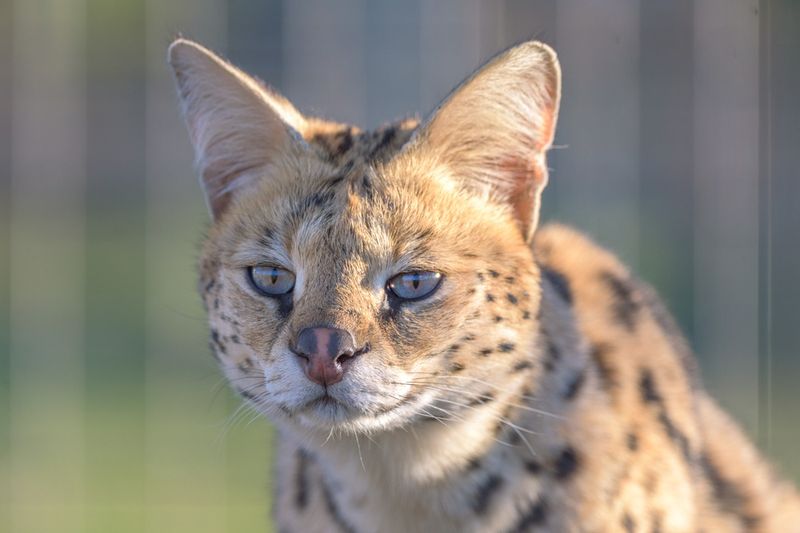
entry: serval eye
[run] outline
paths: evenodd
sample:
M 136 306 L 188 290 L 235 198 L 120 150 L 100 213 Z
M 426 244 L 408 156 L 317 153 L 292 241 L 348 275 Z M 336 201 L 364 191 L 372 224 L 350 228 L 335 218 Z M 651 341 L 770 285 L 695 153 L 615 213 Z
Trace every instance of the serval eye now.
M 295 277 L 293 273 L 284 269 L 272 266 L 254 266 L 247 269 L 248 276 L 251 283 L 256 290 L 262 294 L 271 297 L 284 295 L 293 290 L 295 282 Z
M 427 271 L 413 271 L 399 274 L 390 279 L 387 285 L 392 294 L 401 299 L 406 300 L 418 300 L 430 296 L 437 289 L 440 284 L 442 276 L 440 273 Z

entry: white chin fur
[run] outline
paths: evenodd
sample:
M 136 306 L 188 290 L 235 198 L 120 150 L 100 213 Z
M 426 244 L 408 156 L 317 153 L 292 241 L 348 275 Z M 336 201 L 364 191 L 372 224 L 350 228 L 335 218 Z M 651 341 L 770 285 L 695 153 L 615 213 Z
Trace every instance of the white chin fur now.
M 334 402 L 321 402 L 326 390 L 310 381 L 296 368 L 288 368 L 286 364 L 274 362 L 268 365 L 261 363 L 265 382 L 265 399 L 256 406 L 265 416 L 274 422 L 295 424 L 309 430 L 338 431 L 345 433 L 375 433 L 407 426 L 421 414 L 430 413 L 435 394 L 429 390 L 410 400 L 408 398 L 411 388 L 404 376 L 396 375 L 391 371 L 377 371 L 373 368 L 355 369 L 347 374 L 342 381 L 328 388 L 328 394 Z

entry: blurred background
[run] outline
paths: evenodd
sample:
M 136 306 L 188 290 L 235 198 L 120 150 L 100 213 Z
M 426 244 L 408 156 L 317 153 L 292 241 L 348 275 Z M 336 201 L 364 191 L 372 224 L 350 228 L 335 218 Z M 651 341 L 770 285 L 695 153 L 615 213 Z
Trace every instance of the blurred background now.
M 268 527 L 270 431 L 267 423 L 248 415 L 232 420 L 237 403 L 220 379 L 207 350 L 204 317 L 194 286 L 197 248 L 208 220 L 164 56 L 169 42 L 178 33 L 198 40 L 275 86 L 305 111 L 370 127 L 432 106 L 481 61 L 514 42 L 534 37 L 554 45 L 563 63 L 564 95 L 543 218 L 577 225 L 617 252 L 662 294 L 698 352 L 706 385 L 788 475 L 799 480 L 800 274 L 800 134 L 800 6 L 791 0 L 675 0 L 670 2 L 551 0 L 275 1 L 269 0 L 0 0 L 0 531 L 263 531 Z

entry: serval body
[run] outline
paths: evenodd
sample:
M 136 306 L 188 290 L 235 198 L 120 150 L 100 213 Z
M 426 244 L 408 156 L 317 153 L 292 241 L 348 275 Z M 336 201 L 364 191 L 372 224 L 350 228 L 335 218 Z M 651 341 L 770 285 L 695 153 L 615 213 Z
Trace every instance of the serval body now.
M 409 120 L 370 132 L 301 115 L 288 101 L 195 43 L 178 39 L 169 53 L 213 221 L 201 255 L 200 289 L 208 311 L 213 351 L 233 387 L 278 427 L 274 517 L 281 532 L 608 531 L 675 532 L 800 531 L 800 514 L 796 489 L 776 478 L 743 434 L 703 391 L 690 350 L 655 295 L 613 256 L 574 230 L 556 225 L 536 229 L 541 193 L 548 179 L 545 155 L 553 139 L 560 96 L 560 71 L 554 52 L 541 43 L 525 43 L 502 53 L 466 80 L 421 125 Z

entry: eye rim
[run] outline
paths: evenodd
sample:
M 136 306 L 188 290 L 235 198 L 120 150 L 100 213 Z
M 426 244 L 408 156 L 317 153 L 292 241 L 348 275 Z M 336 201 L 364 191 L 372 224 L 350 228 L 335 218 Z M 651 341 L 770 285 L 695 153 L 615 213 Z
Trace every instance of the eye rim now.
M 260 295 L 272 298 L 282 298 L 292 293 L 295 287 L 296 281 L 296 275 L 288 269 L 276 265 L 268 264 L 262 264 L 258 265 L 251 265 L 246 268 L 246 275 L 249 283 L 253 290 Z M 267 268 L 288 273 L 291 277 L 291 286 L 284 292 L 269 292 L 260 286 L 256 281 L 254 275 L 254 271 L 258 268 Z
M 386 291 L 393 298 L 402 302 L 414 302 L 426 299 L 430 297 L 438 291 L 445 277 L 443 273 L 431 270 L 415 269 L 401 272 L 389 278 L 386 283 Z M 409 298 L 402 296 L 396 292 L 393 286 L 395 281 L 405 275 L 409 275 L 410 274 L 431 274 L 436 276 L 436 282 L 429 291 L 421 295 Z

